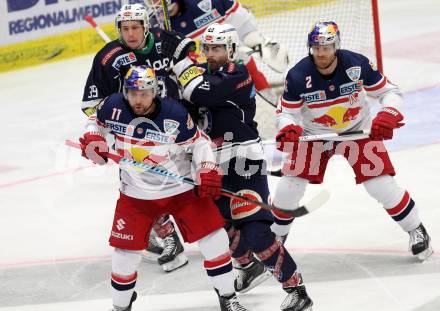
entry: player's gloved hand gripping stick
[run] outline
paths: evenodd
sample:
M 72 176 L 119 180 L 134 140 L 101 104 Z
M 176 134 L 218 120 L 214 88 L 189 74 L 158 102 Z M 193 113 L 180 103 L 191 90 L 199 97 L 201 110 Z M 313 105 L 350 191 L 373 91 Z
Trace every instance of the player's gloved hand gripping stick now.
M 300 217 L 310 213 L 321 206 L 329 200 L 329 193 L 327 190 L 323 190 L 316 195 L 312 200 L 294 210 L 288 210 L 279 208 L 275 206 L 258 201 L 253 200 L 247 197 L 222 188 L 221 191 L 221 195 L 232 198 L 241 200 L 251 204 L 257 205 L 264 209 L 271 211 L 278 211 L 294 217 Z M 143 169 L 148 172 L 172 178 L 176 180 L 196 186 L 198 185 L 193 179 L 175 174 L 177 173 L 170 172 L 162 168 L 144 163 L 137 162 L 133 160 L 124 158 L 119 155 L 108 152 L 105 157 L 111 159 L 117 163 L 126 163 L 134 167 Z M 68 146 L 81 149 L 81 145 L 80 144 L 70 140 L 66 140 L 65 144 Z

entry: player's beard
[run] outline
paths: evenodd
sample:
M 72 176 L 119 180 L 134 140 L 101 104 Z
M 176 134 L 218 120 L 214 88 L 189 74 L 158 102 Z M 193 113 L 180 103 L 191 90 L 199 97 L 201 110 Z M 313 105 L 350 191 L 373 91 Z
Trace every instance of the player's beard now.
M 336 58 L 336 54 L 335 54 L 326 62 L 324 62 L 324 59 L 321 59 L 321 61 L 318 57 L 315 61 L 315 64 L 317 68 L 321 70 L 325 70 L 327 69 L 335 62 Z

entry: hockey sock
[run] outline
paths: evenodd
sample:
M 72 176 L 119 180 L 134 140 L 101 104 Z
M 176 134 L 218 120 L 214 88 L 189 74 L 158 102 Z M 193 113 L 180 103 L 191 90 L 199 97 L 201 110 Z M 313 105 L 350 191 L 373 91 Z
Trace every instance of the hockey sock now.
M 234 280 L 235 278 L 232 271 L 232 260 L 229 252 L 228 241 L 228 237 L 225 230 L 223 228 L 214 232 L 198 241 L 199 247 L 202 254 L 205 257 L 204 266 L 207 272 L 208 277 L 215 288 L 221 296 L 226 296 L 235 293 L 234 284 Z
M 419 217 L 417 207 L 407 191 L 399 187 L 392 176 L 385 175 L 383 176 L 379 176 L 364 182 L 363 184 L 369 194 L 382 204 L 387 212 L 397 224 L 399 224 L 404 231 L 408 232 L 416 228 L 420 225 L 421 221 Z
M 137 271 L 136 271 L 141 259 L 140 251 L 129 251 L 116 248 L 113 253 L 112 258 L 112 269 L 111 280 L 113 304 L 119 307 L 127 307 L 130 303 L 131 298 L 134 291 L 137 278 Z

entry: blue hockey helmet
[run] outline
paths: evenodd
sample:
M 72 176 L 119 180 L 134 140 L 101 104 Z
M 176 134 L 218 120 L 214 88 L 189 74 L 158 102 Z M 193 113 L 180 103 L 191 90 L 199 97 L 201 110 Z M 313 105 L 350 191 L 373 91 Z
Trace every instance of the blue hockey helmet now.
M 125 97 L 127 98 L 127 92 L 129 89 L 136 90 L 147 90 L 151 89 L 155 97 L 157 90 L 157 81 L 155 73 L 152 68 L 145 65 L 139 66 L 134 66 L 130 68 L 126 74 L 124 79 L 123 92 Z
M 313 26 L 311 30 L 308 35 L 308 42 L 307 44 L 309 52 L 312 46 L 321 45 L 327 45 L 334 44 L 336 50 L 340 49 L 340 34 L 338 26 L 334 21 L 330 21 L 328 22 L 316 22 Z

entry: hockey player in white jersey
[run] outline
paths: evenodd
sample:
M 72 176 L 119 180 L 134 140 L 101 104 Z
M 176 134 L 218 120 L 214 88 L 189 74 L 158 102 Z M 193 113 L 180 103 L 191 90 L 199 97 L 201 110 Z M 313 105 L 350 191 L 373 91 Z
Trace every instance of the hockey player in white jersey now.
M 111 283 L 114 311 L 130 311 L 137 295 L 134 290 L 137 277 L 137 268 L 141 260 L 141 251 L 149 244 L 146 238 L 151 230 L 156 218 L 163 214 L 172 214 L 185 241 L 190 243 L 197 242 L 204 259 L 204 266 L 218 296 L 222 311 L 247 311 L 239 303 L 234 290 L 234 278 L 228 244 L 228 236 L 223 227 L 224 221 L 213 200 L 220 197 L 222 174 L 215 161 L 215 157 L 211 149 L 210 140 L 193 122 L 186 108 L 176 100 L 157 97 L 157 82 L 153 69 L 145 66 L 134 66 L 128 70 L 124 80 L 123 92 L 110 95 L 98 107 L 96 113 L 89 117 L 84 135 L 80 139 L 83 156 L 96 163 L 105 164 L 110 151 L 105 138 L 106 134 L 114 135 L 116 152 L 125 158 L 156 166 L 171 173 L 190 178 L 193 164 L 196 168 L 197 186 L 181 182 L 166 175 L 155 174 L 132 165 L 126 161 L 120 162 L 120 195 L 116 206 L 109 244 L 113 246 Z M 189 158 L 188 154 L 192 154 L 192 162 Z
M 356 177 L 356 183 L 363 184 L 369 195 L 382 204 L 389 215 L 404 231 L 409 233 L 410 240 L 409 244 L 412 254 L 423 261 L 433 253 L 429 236 L 420 220 L 417 207 L 408 191 L 398 186 L 394 178 L 395 172 L 382 140 L 392 139 L 394 130 L 404 125 L 403 116 L 400 110 L 403 103 L 402 95 L 398 87 L 387 80 L 365 56 L 346 50 L 340 49 L 340 35 L 337 24 L 333 22 L 317 22 L 308 35 L 308 45 L 309 55 L 296 64 L 287 74 L 285 89 L 278 106 L 277 125 L 279 132 L 276 136 L 277 149 L 290 153 L 282 170 L 284 175 L 279 182 L 274 197 L 274 204 L 282 208 L 295 209 L 303 196 L 308 183 L 322 184 L 328 160 L 335 154 L 343 155 L 352 167 Z M 303 134 L 307 135 L 342 132 L 371 129 L 369 137 L 354 137 L 350 140 L 338 141 L 299 142 L 299 137 Z M 383 108 L 372 119 L 369 106 L 365 99 L 365 93 L 377 99 Z M 282 236 L 287 235 L 289 225 L 273 228 Z

